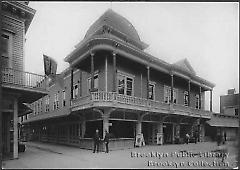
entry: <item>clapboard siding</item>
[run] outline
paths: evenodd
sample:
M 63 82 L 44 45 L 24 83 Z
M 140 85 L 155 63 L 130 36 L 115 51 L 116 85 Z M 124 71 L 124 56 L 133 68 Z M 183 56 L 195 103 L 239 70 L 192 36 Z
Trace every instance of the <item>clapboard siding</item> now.
M 12 18 L 13 17 L 3 16 L 3 29 L 9 30 L 13 32 L 12 51 L 12 68 L 14 69 L 23 70 L 24 68 L 24 39 L 25 35 L 24 26 L 24 22 L 20 20 Z

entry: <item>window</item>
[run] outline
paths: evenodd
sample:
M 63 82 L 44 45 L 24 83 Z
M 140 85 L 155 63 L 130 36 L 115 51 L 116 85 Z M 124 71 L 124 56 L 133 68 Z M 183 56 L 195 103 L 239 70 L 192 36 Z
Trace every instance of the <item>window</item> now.
M 171 87 L 167 86 L 164 86 L 164 102 L 166 103 L 170 103 L 171 101 Z M 177 89 L 173 89 L 173 103 L 177 104 Z
M 238 108 L 236 108 L 235 111 L 235 116 L 238 116 Z
M 45 102 L 45 111 L 48 112 L 49 112 L 49 106 L 50 96 L 47 96 Z
M 2 56 L 2 64 L 3 68 L 6 67 L 11 67 L 11 57 L 10 59 L 11 55 L 10 53 L 11 51 L 11 45 L 10 45 L 12 37 L 11 34 L 5 33 L 4 32 L 1 36 L 2 42 L 1 40 L 2 52 L 1 58 Z
M 120 74 L 119 73 L 117 77 L 118 81 L 118 93 L 121 94 L 132 96 L 133 96 L 133 78 L 130 77 L 125 75 Z
M 97 90 L 98 90 L 99 86 L 99 79 L 98 74 L 95 74 L 94 77 L 94 89 Z M 88 91 L 92 90 L 91 89 L 91 78 L 92 77 L 88 78 Z
M 54 95 L 54 97 L 53 110 L 60 108 L 59 107 L 59 91 L 58 93 Z
M 62 102 L 63 107 L 66 106 L 66 93 L 64 89 L 62 92 L 63 104 Z
M 79 92 L 78 88 L 78 84 L 76 84 L 75 86 L 74 84 L 73 93 L 73 98 L 77 98 L 78 94 L 78 90 Z
M 188 91 L 185 91 L 184 94 L 184 105 L 187 106 L 189 105 L 189 101 L 187 100 L 189 100 L 189 96 Z
M 196 109 L 200 109 L 200 101 L 199 94 L 196 94 L 195 98 L 196 100 Z
M 154 100 L 155 100 L 155 84 L 153 83 L 149 83 L 149 99 Z

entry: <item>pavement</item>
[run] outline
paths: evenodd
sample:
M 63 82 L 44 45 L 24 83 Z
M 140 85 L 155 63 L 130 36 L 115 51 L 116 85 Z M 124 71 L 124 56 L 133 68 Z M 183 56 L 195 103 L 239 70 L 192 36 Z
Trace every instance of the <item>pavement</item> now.
M 227 169 L 236 167 L 236 160 L 237 150 L 234 142 L 226 142 L 227 151 L 226 158 L 222 164 L 221 158 L 217 158 L 218 154 L 217 150 L 220 149 L 215 142 L 203 142 L 195 144 L 194 143 L 186 144 L 175 144 L 158 146 L 154 145 L 122 150 L 111 151 L 107 153 L 102 152 L 98 153 L 94 153 L 90 150 L 80 149 L 76 147 L 55 144 L 35 142 L 26 142 L 26 151 L 22 153 L 19 153 L 19 159 L 9 160 L 3 162 L 3 169 L 30 169 L 41 168 L 45 169 L 58 168 L 85 168 L 122 168 L 147 169 L 151 168 L 166 169 L 170 168 L 199 169 L 217 169 L 215 168 Z

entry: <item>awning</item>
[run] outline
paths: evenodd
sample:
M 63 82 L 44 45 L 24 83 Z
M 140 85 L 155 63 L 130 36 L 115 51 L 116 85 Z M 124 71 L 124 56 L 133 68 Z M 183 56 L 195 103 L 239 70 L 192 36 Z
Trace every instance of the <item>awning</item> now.
M 18 112 L 18 117 L 20 117 L 30 113 L 33 111 L 28 105 L 20 102 L 19 104 L 18 102 L 19 114 Z
M 212 117 L 211 118 L 211 119 L 205 122 L 207 123 L 211 126 L 220 127 L 239 127 L 239 121 L 237 117 L 235 118 L 219 117 L 214 116 Z

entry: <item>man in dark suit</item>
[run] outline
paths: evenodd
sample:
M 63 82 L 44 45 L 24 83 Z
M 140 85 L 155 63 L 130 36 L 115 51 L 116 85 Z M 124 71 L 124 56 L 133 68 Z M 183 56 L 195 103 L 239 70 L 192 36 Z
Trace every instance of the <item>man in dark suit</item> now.
M 104 143 L 105 141 L 106 151 L 104 152 L 108 153 L 109 152 L 109 148 L 108 147 L 110 135 L 107 130 L 105 130 L 105 134 Z
M 100 140 L 99 131 L 100 130 L 96 129 L 96 132 L 93 138 L 94 142 L 94 148 L 93 152 L 94 154 L 97 149 L 97 154 L 99 152 L 99 148 Z

